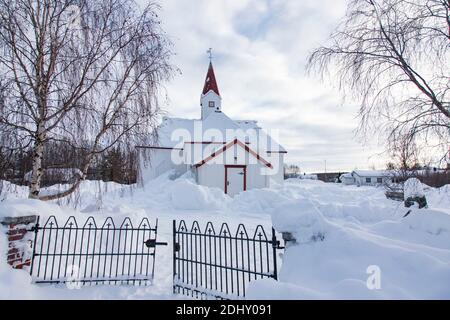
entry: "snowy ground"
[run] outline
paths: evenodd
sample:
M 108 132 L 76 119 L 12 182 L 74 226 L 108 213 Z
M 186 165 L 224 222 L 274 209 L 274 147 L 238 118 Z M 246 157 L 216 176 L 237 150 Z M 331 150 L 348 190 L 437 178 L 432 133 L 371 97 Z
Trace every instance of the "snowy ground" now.
M 299 244 L 289 247 L 285 252 L 278 282 L 267 280 L 251 283 L 248 298 L 269 299 L 328 299 L 332 298 L 405 299 L 450 298 L 450 186 L 439 189 L 426 189 L 430 209 L 422 210 L 414 209 L 408 217 L 403 218 L 407 210 L 398 202 L 387 200 L 381 188 L 347 186 L 304 180 L 289 180 L 284 185 L 268 190 L 253 190 L 239 195 L 232 199 L 224 195 L 221 191 L 197 186 L 186 176 L 173 181 L 168 174 L 153 181 L 142 189 L 126 187 L 112 183 L 84 182 L 80 192 L 71 200 L 70 205 L 45 203 L 26 199 L 26 189 L 8 184 L 4 182 L 0 205 L 0 216 L 38 214 L 44 217 L 55 214 L 61 221 L 73 214 L 82 220 L 92 215 L 100 220 L 106 216 L 121 217 L 130 216 L 135 221 L 145 216 L 153 220 L 159 218 L 159 229 L 158 240 L 169 242 L 169 247 L 158 247 L 156 259 L 155 285 L 147 288 L 119 287 L 101 287 L 72 290 L 31 285 L 27 272 L 11 270 L 0 258 L 0 298 L 101 299 L 174 299 L 171 293 L 171 257 L 172 219 L 185 219 L 188 223 L 197 220 L 203 223 L 210 221 L 217 223 L 227 222 L 234 226 L 241 223 L 251 226 L 261 224 L 269 229 L 272 224 L 280 231 L 293 231 Z M 380 272 L 380 290 L 369 290 L 365 282 L 369 276 L 366 271 L 369 266 L 376 266 Z M 6 247 L 6 237 L 3 231 L 0 236 L 0 254 L 5 257 Z

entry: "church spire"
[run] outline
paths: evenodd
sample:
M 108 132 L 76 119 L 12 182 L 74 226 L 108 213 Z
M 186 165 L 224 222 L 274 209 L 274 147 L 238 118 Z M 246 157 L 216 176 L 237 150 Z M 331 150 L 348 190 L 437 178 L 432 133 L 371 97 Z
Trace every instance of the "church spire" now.
M 208 71 L 206 77 L 205 82 L 200 101 L 201 109 L 201 118 L 205 119 L 213 112 L 217 113 L 221 113 L 221 101 L 222 99 L 220 95 L 212 63 L 212 49 L 209 49 L 208 52 L 210 61 Z
M 202 94 L 205 95 L 211 90 L 215 92 L 216 94 L 220 96 L 220 95 L 213 67 L 212 62 L 212 48 L 208 50 L 210 61 L 209 66 Z
M 213 67 L 212 62 L 210 62 L 203 90 L 202 94 L 204 95 L 208 93 L 208 92 L 212 90 L 213 91 L 218 95 L 220 96 L 220 95 Z

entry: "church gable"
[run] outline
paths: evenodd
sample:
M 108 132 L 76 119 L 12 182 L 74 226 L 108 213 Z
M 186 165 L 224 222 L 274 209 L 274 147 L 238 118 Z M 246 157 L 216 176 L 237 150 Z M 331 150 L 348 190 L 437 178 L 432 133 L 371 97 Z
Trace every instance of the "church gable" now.
M 244 153 L 238 151 L 243 151 L 258 161 L 262 164 L 269 168 L 273 168 L 272 164 L 265 159 L 255 151 L 246 144 L 237 139 L 230 142 L 219 148 L 208 156 L 194 165 L 198 168 L 212 161 L 216 158 L 220 156 L 219 163 L 222 162 L 221 164 L 234 164 L 246 158 Z M 238 147 L 232 154 L 232 159 L 224 154 L 233 147 Z M 247 159 L 244 163 L 248 163 Z

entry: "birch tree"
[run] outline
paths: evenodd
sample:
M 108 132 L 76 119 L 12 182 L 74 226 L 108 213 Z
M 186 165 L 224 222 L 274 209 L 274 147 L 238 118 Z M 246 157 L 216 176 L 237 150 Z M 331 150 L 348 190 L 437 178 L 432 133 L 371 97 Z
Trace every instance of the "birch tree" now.
M 159 7 L 154 2 L 142 9 L 134 0 L 0 0 L 0 132 L 3 137 L 0 141 L 9 140 L 8 149 L 29 144 L 33 149 L 32 174 L 29 197 L 44 200 L 51 200 L 66 196 L 78 188 L 95 156 L 118 144 L 129 146 L 147 137 L 153 130 L 160 111 L 159 102 L 163 83 L 170 78 L 173 70 L 169 62 L 171 54 L 171 45 L 161 27 L 157 14 Z M 58 194 L 41 196 L 40 192 L 44 144 L 50 141 L 63 142 L 86 151 L 80 175 L 72 187 Z
M 314 50 L 309 58 L 308 70 L 317 72 L 336 82 L 346 97 L 354 99 L 359 102 L 359 131 L 365 137 L 381 132 L 388 143 L 388 149 L 395 150 L 402 147 L 405 142 L 438 147 L 443 154 L 448 154 L 450 129 L 450 0 L 351 0 L 343 20 L 331 36 L 327 44 Z

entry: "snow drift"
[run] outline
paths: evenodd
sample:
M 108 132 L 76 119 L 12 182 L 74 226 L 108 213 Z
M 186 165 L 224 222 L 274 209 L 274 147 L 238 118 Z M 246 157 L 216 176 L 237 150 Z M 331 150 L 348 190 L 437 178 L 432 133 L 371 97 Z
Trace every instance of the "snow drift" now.
M 403 219 L 406 209 L 399 203 L 385 199 L 382 190 L 370 187 L 360 188 L 318 183 L 290 181 L 283 187 L 296 199 L 276 206 L 270 209 L 275 227 L 280 231 L 290 231 L 299 239 L 298 245 L 289 247 L 283 257 L 283 263 L 278 282 L 267 280 L 255 282 L 250 285 L 249 298 L 258 299 L 409 299 L 450 299 L 450 217 L 448 208 L 442 209 L 448 201 L 450 194 L 442 194 L 443 190 L 432 190 L 428 188 L 431 209 L 413 209 L 412 213 Z M 374 267 L 379 270 L 380 287 L 373 289 L 367 283 L 371 275 L 369 271 Z M 413 193 L 424 192 L 423 186 L 415 184 L 411 188 Z
M 386 199 L 383 188 L 346 186 L 335 184 L 326 184 L 319 181 L 293 179 L 271 189 L 250 190 L 233 198 L 226 196 L 219 190 L 197 185 L 189 174 L 179 177 L 169 172 L 140 188 L 88 181 L 83 183 L 76 202 L 66 204 L 46 203 L 26 199 L 27 189 L 5 183 L 0 198 L 0 216 L 39 214 L 44 218 L 50 215 L 65 217 L 73 215 L 84 219 L 91 215 L 102 217 L 111 216 L 151 217 L 160 219 L 162 241 L 171 241 L 171 219 L 192 219 L 237 224 L 274 226 L 279 232 L 291 231 L 297 239 L 297 245 L 289 247 L 283 255 L 279 281 L 265 280 L 251 282 L 247 297 L 251 299 L 343 299 L 347 298 L 366 299 L 450 299 L 450 186 L 437 189 L 419 186 L 427 197 L 429 208 L 420 210 L 413 207 L 411 214 L 404 218 L 407 209 L 401 203 Z M 156 268 L 158 288 L 138 289 L 123 289 L 93 288 L 77 291 L 32 286 L 27 272 L 11 270 L 4 261 L 0 261 L 0 297 L 7 298 L 137 298 L 170 297 L 170 289 L 172 280 L 170 268 Z M 373 266 L 380 270 L 380 288 L 372 290 L 366 284 Z M 171 265 L 170 246 L 158 251 L 157 264 Z M 2 231 L 0 235 L 1 255 L 5 255 L 6 237 Z

